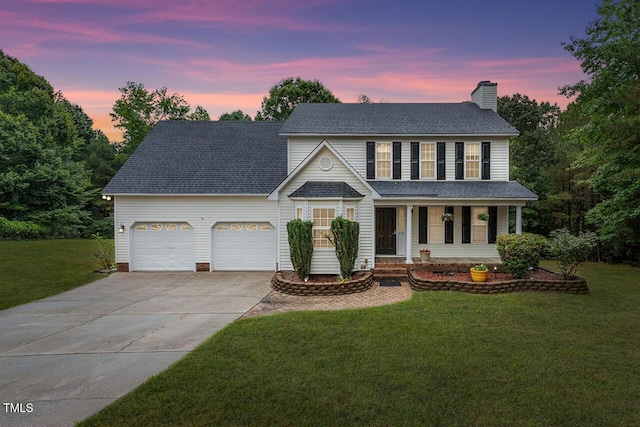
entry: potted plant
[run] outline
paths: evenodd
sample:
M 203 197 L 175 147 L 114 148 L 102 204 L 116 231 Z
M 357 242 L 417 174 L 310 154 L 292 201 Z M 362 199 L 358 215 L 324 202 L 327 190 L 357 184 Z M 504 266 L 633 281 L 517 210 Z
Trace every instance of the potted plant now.
M 489 220 L 489 216 L 488 213 L 483 212 L 479 214 L 478 213 L 477 219 L 483 221 L 487 221 Z
M 422 249 L 420 250 L 421 262 L 426 262 L 430 261 L 430 249 Z
M 470 267 L 470 272 L 472 280 L 475 282 L 485 282 L 487 279 L 488 267 L 484 264 L 478 264 L 471 268 Z
M 452 213 L 445 212 L 441 214 L 441 217 L 442 221 L 447 222 L 453 221 L 453 213 Z

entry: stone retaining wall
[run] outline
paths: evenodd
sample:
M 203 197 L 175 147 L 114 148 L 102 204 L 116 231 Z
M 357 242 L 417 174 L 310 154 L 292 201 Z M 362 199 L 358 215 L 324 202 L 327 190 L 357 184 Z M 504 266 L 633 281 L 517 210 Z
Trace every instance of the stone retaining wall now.
M 280 272 L 276 272 L 272 279 L 271 284 L 272 288 L 277 291 L 292 295 L 303 296 L 318 296 L 341 295 L 356 293 L 365 291 L 371 288 L 373 284 L 373 274 L 369 271 L 365 272 L 355 272 L 351 281 L 344 283 L 306 283 L 302 281 L 292 281 L 284 278 Z
M 438 290 L 458 291 L 463 292 L 479 294 L 490 294 L 514 292 L 527 291 L 538 291 L 557 292 L 575 294 L 586 294 L 590 291 L 584 278 L 578 278 L 571 280 L 546 280 L 518 279 L 495 282 L 466 282 L 447 280 L 422 279 L 415 274 L 414 270 L 409 270 L 409 282 L 412 289 L 417 291 Z

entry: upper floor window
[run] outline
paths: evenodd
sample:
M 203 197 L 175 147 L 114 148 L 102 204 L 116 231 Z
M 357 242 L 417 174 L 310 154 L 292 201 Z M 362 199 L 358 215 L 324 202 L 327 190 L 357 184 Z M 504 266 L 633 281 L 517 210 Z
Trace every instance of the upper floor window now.
M 391 154 L 391 142 L 382 142 L 377 144 L 376 149 L 376 172 L 377 178 L 391 178 L 391 167 L 392 163 Z
M 470 179 L 480 179 L 480 143 L 466 143 L 465 160 L 465 178 Z
M 435 178 L 435 143 L 421 143 L 420 160 L 420 178 Z

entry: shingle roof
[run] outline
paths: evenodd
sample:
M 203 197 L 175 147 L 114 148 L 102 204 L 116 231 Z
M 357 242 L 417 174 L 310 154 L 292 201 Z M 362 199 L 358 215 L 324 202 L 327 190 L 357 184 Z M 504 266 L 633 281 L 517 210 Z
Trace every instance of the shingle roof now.
M 300 103 L 281 129 L 281 134 L 371 135 L 518 135 L 517 130 L 491 109 L 482 109 L 473 103 L 389 103 L 367 104 L 327 103 Z
M 307 181 L 307 182 L 288 196 L 291 198 L 336 198 L 351 199 L 361 198 L 365 197 L 345 182 L 312 181 Z
M 367 181 L 383 198 L 404 197 L 412 198 L 416 197 L 438 199 L 514 199 L 537 200 L 537 196 L 527 188 L 515 181 L 502 182 L 494 181 Z
M 104 194 L 268 194 L 287 176 L 287 138 L 278 134 L 283 122 L 214 121 L 206 122 L 182 121 L 164 121 L 158 123 L 143 142 L 103 190 Z

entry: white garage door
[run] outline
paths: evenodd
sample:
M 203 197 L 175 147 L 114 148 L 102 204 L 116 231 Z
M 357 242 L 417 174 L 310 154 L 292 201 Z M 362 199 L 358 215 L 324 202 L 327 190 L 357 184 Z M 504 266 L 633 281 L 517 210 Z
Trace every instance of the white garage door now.
M 133 255 L 132 263 L 134 271 L 195 271 L 193 228 L 188 223 L 140 223 L 133 226 L 133 239 L 132 243 Z
M 212 247 L 213 265 L 213 270 L 275 270 L 276 247 L 275 242 L 275 231 L 273 226 L 267 223 L 235 223 L 219 223 L 214 226 Z

